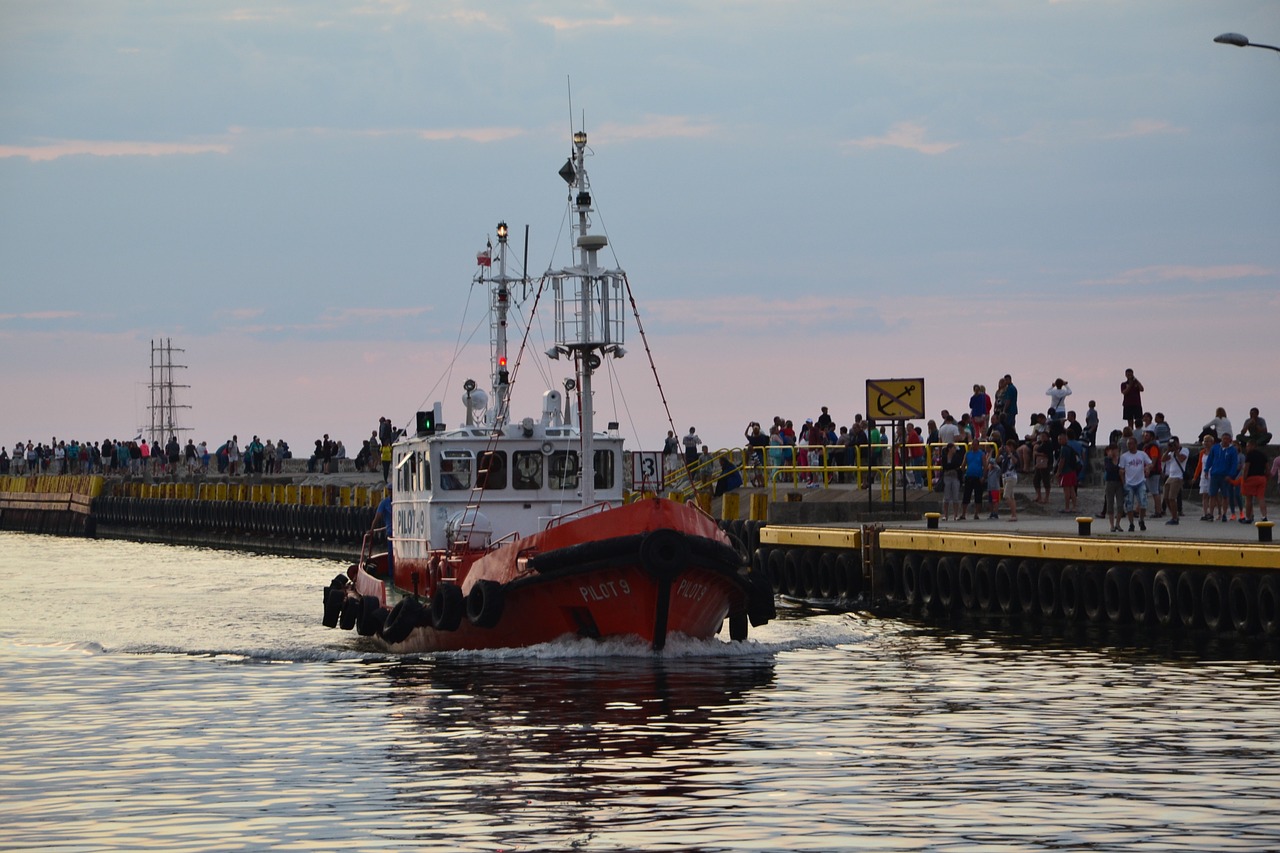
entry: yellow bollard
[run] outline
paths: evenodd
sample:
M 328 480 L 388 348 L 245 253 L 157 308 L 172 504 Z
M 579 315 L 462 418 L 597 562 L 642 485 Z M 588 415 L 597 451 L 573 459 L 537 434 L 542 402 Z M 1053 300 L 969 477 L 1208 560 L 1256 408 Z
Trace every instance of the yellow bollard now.
M 755 521 L 767 521 L 768 513 L 768 498 L 767 494 L 761 493 L 754 493 L 750 496 L 749 519 Z
M 740 495 L 736 492 L 727 492 L 722 497 L 722 508 L 721 516 L 723 520 L 737 520 L 740 512 Z
M 694 496 L 694 503 L 704 512 L 710 514 L 712 499 L 710 493 L 698 492 Z

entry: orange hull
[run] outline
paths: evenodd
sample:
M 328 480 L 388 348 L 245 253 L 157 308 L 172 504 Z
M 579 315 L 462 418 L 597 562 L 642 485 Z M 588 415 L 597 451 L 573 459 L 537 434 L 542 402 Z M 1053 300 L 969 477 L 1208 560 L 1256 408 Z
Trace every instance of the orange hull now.
M 536 534 L 489 551 L 445 560 L 439 554 L 426 561 L 396 560 L 394 583 L 381 579 L 377 564 L 359 566 L 346 597 L 358 599 L 367 607 L 403 602 L 378 633 L 391 651 L 402 652 L 519 647 L 543 643 L 568 635 L 594 638 L 637 637 L 659 650 L 672 632 L 699 639 L 714 636 L 729 617 L 736 637 L 745 636 L 746 620 L 759 624 L 772 616 L 772 593 L 765 581 L 748 577 L 742 560 L 713 519 L 691 506 L 656 498 L 567 520 Z M 405 632 L 405 618 L 413 619 L 412 629 Z M 458 619 L 460 605 L 467 611 Z

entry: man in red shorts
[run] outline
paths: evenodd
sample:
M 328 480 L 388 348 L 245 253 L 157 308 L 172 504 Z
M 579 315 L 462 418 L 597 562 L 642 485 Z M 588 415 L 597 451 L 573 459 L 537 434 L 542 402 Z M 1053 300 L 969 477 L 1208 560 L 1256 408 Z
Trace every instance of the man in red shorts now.
M 1249 438 L 1247 445 L 1242 474 L 1241 491 L 1246 503 L 1245 512 L 1238 521 L 1243 524 L 1254 524 L 1254 499 L 1258 501 L 1260 514 L 1263 521 L 1268 521 L 1265 499 L 1267 480 L 1268 457 L 1261 448 L 1257 439 Z

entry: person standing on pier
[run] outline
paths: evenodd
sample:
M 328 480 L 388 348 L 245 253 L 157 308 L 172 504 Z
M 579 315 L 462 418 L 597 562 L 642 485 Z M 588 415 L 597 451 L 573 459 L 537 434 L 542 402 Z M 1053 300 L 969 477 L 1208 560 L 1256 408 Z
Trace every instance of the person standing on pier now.
M 1130 437 L 1127 441 L 1128 450 L 1120 456 L 1119 464 L 1124 476 L 1125 508 L 1129 523 L 1129 532 L 1133 532 L 1135 510 L 1139 518 L 1138 522 L 1142 530 L 1146 530 L 1145 520 L 1146 514 L 1146 481 L 1151 468 L 1151 459 L 1146 453 L 1139 450 L 1136 438 Z
M 1179 504 L 1181 492 L 1185 476 L 1185 470 L 1189 456 L 1189 451 L 1181 445 L 1177 436 L 1170 436 L 1168 447 L 1162 454 L 1163 468 L 1165 478 L 1163 487 L 1164 491 L 1164 505 L 1170 516 L 1165 525 L 1178 525 L 1181 509 Z
M 1066 416 L 1065 398 L 1073 393 L 1065 379 L 1058 377 L 1045 393 L 1052 399 L 1049 413 L 1052 420 L 1060 422 L 1065 420 Z
M 969 500 L 973 496 L 975 507 L 974 521 L 978 519 L 981 511 L 982 495 L 987 464 L 987 454 L 981 449 L 977 436 L 970 440 L 969 448 L 964 457 L 965 471 L 964 488 L 961 509 L 960 520 L 965 520 L 967 516 Z
M 1142 407 L 1141 394 L 1145 390 L 1143 385 L 1135 376 L 1131 367 L 1125 370 L 1125 380 L 1119 385 L 1122 396 L 1123 418 L 1131 429 L 1138 429 L 1141 422 L 1143 412 Z
M 1241 474 L 1241 489 L 1245 502 L 1245 509 L 1238 522 L 1244 524 L 1254 524 L 1254 501 L 1257 500 L 1262 521 L 1268 521 L 1265 497 L 1268 459 L 1257 438 L 1250 438 L 1248 441 Z

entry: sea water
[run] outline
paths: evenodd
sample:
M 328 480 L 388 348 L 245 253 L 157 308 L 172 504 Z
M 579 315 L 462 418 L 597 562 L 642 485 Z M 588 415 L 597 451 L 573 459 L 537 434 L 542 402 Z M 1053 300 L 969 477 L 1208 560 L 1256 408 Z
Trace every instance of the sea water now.
M 785 614 L 743 643 L 673 641 L 661 656 L 633 644 L 567 640 L 532 649 L 401 658 L 379 654 L 357 636 L 321 627 L 321 590 L 342 564 L 167 546 L 0 533 L 3 615 L 0 626 L 0 849 L 60 851 L 394 850 L 489 851 L 540 850 L 1260 850 L 1280 848 L 1280 674 L 1274 661 L 1074 643 L 846 615 Z

